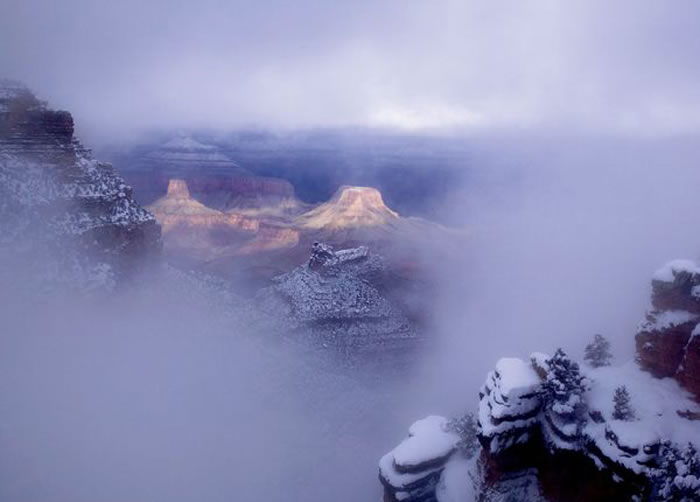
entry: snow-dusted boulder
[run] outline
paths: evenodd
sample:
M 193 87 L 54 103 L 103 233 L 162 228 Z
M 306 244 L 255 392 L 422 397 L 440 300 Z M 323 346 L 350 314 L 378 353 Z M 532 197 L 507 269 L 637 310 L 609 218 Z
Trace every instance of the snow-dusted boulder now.
M 409 436 L 395 448 L 382 457 L 379 463 L 379 477 L 385 488 L 385 500 L 418 502 L 435 500 L 435 489 L 447 462 L 456 450 L 460 437 L 448 429 L 448 419 L 438 416 L 429 416 L 414 423 L 409 429 Z
M 527 442 L 532 430 L 538 428 L 541 403 L 539 392 L 543 381 L 534 364 L 515 358 L 503 358 L 497 362 L 495 370 L 490 372 L 480 392 L 478 423 L 479 438 L 483 446 L 493 453 L 514 444 Z

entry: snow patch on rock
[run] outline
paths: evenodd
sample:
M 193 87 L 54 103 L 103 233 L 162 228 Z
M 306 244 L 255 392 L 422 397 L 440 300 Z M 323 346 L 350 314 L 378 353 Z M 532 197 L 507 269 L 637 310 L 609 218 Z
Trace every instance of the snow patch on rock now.
M 655 272 L 652 277 L 653 280 L 663 282 L 673 282 L 678 274 L 684 272 L 690 274 L 700 274 L 700 268 L 694 261 L 686 259 L 677 259 L 669 262 L 664 265 Z

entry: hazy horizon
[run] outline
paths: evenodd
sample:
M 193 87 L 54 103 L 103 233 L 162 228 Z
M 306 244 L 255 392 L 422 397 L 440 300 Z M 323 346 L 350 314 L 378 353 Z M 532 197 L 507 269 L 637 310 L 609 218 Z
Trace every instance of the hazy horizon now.
M 610 339 L 613 373 L 624 367 L 637 374 L 635 334 L 650 309 L 651 277 L 665 262 L 679 258 L 700 261 L 700 234 L 695 230 L 700 212 L 700 2 L 691 0 L 543 0 L 329 1 L 4 0 L 0 15 L 0 76 L 22 81 L 43 101 L 73 114 L 76 134 L 92 153 L 79 148 L 67 116 L 40 109 L 22 93 L 0 95 L 0 499 L 66 502 L 191 501 L 370 502 L 383 496 L 377 466 L 415 420 L 439 412 L 449 419 L 481 408 L 479 391 L 499 359 L 563 349 L 576 361 L 596 333 Z M 508 383 L 520 393 L 523 374 L 537 372 L 538 390 L 512 396 L 516 412 L 498 423 L 535 423 L 532 434 L 505 439 L 502 445 L 540 440 L 552 382 L 536 363 Z M 700 330 L 700 265 L 687 261 L 684 269 L 681 314 Z M 456 444 L 446 456 L 419 458 L 402 480 L 426 466 L 432 490 Z M 647 442 L 634 447 L 612 433 L 608 449 L 647 454 Z M 656 411 L 624 430 L 641 438 L 662 432 L 632 428 L 657 423 Z M 700 414 L 674 405 L 657 403 L 677 423 Z M 621 422 L 613 417 L 604 425 L 588 413 L 603 442 Z M 372 186 L 380 190 L 352 190 L 324 205 L 340 185 Z M 651 313 L 672 314 L 667 329 L 676 329 L 673 305 Z M 195 137 L 165 149 L 168 139 L 181 134 Z M 634 466 L 635 490 L 639 481 L 646 456 Z M 550 446 L 534 445 L 537 459 Z M 607 465 L 596 457 L 590 472 Z M 615 469 L 609 484 L 621 485 Z
M 221 2 L 214 0 L 173 4 L 162 0 L 143 2 L 8 0 L 0 20 L 0 75 L 22 80 L 56 107 L 72 110 L 86 140 L 105 142 L 107 138 L 131 137 L 153 129 L 187 127 L 289 129 L 323 127 L 374 127 L 408 131 L 468 134 L 485 131 L 530 130 L 659 135 L 692 134 L 700 131 L 700 91 L 694 84 L 699 74 L 700 34 L 693 22 L 700 14 L 700 5 L 693 1 L 557 2 L 553 1 L 480 3 L 451 0 L 436 2 L 365 1 L 342 4 L 317 1 Z

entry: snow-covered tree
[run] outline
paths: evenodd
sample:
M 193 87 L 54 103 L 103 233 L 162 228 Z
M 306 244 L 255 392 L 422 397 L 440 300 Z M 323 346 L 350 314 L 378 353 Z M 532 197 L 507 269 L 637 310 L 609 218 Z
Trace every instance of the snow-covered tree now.
M 471 457 L 478 447 L 477 436 L 476 438 L 477 429 L 475 421 L 472 413 L 468 413 L 463 416 L 451 419 L 447 424 L 447 430 L 455 433 L 460 437 L 460 441 L 457 444 L 458 449 L 467 457 Z
M 587 387 L 587 381 L 580 371 L 578 364 L 567 356 L 563 349 L 557 349 L 554 355 L 547 362 L 547 373 L 543 388 L 545 400 L 551 410 L 561 417 L 571 420 L 579 419 L 583 416 L 585 405 L 582 396 Z
M 630 421 L 635 418 L 635 414 L 631 404 L 630 394 L 624 385 L 615 389 L 615 393 L 613 398 L 614 404 L 614 410 L 612 416 L 614 420 Z
M 690 443 L 683 449 L 667 441 L 661 444 L 658 456 L 658 465 L 653 474 L 653 488 L 652 499 L 656 501 L 689 502 L 700 500 L 700 456 L 694 446 Z
M 587 345 L 585 349 L 584 360 L 592 367 L 596 368 L 610 365 L 612 359 L 612 355 L 610 352 L 610 343 L 606 338 L 599 334 L 595 334 L 593 342 Z

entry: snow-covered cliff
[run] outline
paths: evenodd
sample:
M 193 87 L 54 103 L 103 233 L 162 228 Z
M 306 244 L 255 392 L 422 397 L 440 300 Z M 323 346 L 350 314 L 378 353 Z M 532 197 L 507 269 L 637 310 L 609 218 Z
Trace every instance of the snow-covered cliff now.
M 110 165 L 96 161 L 73 135 L 73 119 L 69 112 L 51 110 L 19 82 L 3 80 L 0 84 L 0 219 L 3 228 L 0 244 L 6 265 L 4 273 L 13 273 L 12 267 L 21 263 L 27 269 L 29 264 L 40 280 L 81 281 L 112 284 L 133 271 L 137 262 L 160 253 L 160 229 L 152 215 L 141 207 L 132 197 L 131 189 Z
M 684 260 L 669 263 L 653 275 L 652 309 L 640 325 L 637 337 L 638 359 L 616 367 L 610 366 L 606 347 L 587 351 L 587 364 L 580 365 L 560 349 L 553 356 L 536 352 L 527 359 L 505 358 L 498 361 L 480 390 L 475 429 L 471 434 L 482 446 L 469 457 L 457 455 L 457 449 L 441 456 L 430 453 L 445 442 L 445 435 L 423 436 L 422 459 L 415 460 L 409 478 L 401 477 L 401 462 L 396 462 L 396 448 L 380 460 L 380 478 L 385 487 L 385 500 L 458 502 L 483 501 L 560 501 L 623 500 L 685 501 L 700 500 L 700 406 L 695 385 L 700 376 L 696 362 L 700 315 L 700 269 L 694 263 Z
M 636 337 L 638 361 L 641 367 L 658 377 L 673 377 L 700 400 L 700 267 L 690 260 L 675 260 L 666 264 L 654 274 L 652 282 L 652 308 L 640 324 Z

